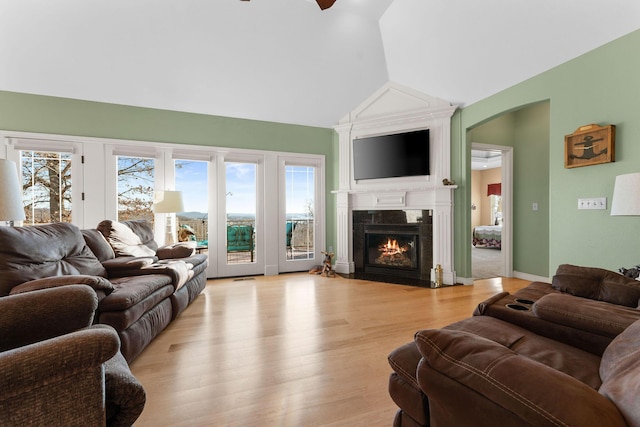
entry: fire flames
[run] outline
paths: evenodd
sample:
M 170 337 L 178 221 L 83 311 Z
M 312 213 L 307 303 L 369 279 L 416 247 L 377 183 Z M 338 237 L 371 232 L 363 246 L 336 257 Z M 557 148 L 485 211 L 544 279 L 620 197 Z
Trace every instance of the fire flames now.
M 387 243 L 382 245 L 379 249 L 381 255 L 390 256 L 396 254 L 401 254 L 406 252 L 407 248 L 401 248 L 396 239 L 387 238 Z
M 406 252 L 410 250 L 410 245 L 401 246 L 396 239 L 389 238 L 388 237 L 386 244 L 383 244 L 378 247 L 378 256 L 376 259 L 376 264 L 400 267 L 411 267 L 412 262 L 410 257 L 405 254 Z

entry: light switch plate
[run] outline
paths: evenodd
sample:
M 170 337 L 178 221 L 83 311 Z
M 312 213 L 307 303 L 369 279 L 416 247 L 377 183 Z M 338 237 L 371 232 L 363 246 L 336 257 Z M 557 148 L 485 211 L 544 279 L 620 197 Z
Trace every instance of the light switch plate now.
M 597 198 L 582 198 L 578 199 L 578 210 L 607 210 L 607 197 L 599 197 Z

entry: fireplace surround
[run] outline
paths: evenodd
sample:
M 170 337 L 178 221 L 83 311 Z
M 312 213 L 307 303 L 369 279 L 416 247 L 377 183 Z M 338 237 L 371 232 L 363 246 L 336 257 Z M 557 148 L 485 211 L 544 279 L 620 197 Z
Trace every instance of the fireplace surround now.
M 456 185 L 451 185 L 450 165 L 451 129 L 451 119 L 456 107 L 445 101 L 424 94 L 409 88 L 389 82 L 342 119 L 335 128 L 339 138 L 339 189 L 333 192 L 336 197 L 337 224 L 336 271 L 342 274 L 357 275 L 364 271 L 364 260 L 361 248 L 364 244 L 359 235 L 359 224 L 355 219 L 359 212 L 429 211 L 430 238 L 425 240 L 430 244 L 428 251 L 420 251 L 420 277 L 412 280 L 434 280 L 434 267 L 439 263 L 443 270 L 443 283 L 447 285 L 455 284 L 457 280 L 453 261 L 453 195 Z M 426 176 L 355 180 L 353 173 L 353 139 L 411 131 L 428 128 L 430 137 L 430 175 Z M 426 260 L 421 259 L 425 252 L 432 256 Z M 420 250 L 424 247 L 421 237 Z

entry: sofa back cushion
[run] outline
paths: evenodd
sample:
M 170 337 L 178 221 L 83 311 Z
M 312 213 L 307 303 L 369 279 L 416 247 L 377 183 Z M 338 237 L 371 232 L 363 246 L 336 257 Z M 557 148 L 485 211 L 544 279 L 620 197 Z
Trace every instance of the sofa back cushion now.
M 158 246 L 153 237 L 153 230 L 151 226 L 147 221 L 141 220 L 134 220 L 121 222 L 109 220 L 105 220 L 98 223 L 97 230 L 101 232 L 111 246 L 116 256 L 155 256 Z
M 70 275 L 89 275 L 106 277 L 105 269 L 87 245 L 79 228 L 72 224 L 66 223 L 49 224 L 23 227 L 0 227 L 0 296 L 7 296 L 13 287 L 22 283 L 51 276 Z
M 568 293 L 576 296 L 637 308 L 640 300 L 640 282 L 626 277 L 618 273 L 604 269 L 589 267 L 584 267 L 565 264 L 559 266 L 553 279 L 552 286 L 559 291 Z
M 86 243 L 94 254 L 101 262 L 115 258 L 115 254 L 111 246 L 102 233 L 95 229 L 83 229 L 82 233 Z
M 600 366 L 600 375 L 603 382 L 599 392 L 613 401 L 625 418 L 628 424 L 635 426 L 640 425 L 640 406 L 638 402 L 638 392 L 640 388 L 640 320 L 634 323 L 614 339 L 604 352 Z

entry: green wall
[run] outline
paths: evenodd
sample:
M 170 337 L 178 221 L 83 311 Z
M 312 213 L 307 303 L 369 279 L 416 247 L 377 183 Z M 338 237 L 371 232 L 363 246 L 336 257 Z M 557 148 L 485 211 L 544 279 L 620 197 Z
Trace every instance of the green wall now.
M 325 155 L 326 171 L 327 247 L 335 245 L 335 197 L 329 192 L 337 187 L 337 155 L 334 131 L 331 129 L 179 112 L 76 100 L 61 98 L 0 91 L 0 129 L 5 130 L 146 141 L 277 151 Z
M 462 109 L 453 122 L 458 128 L 452 132 L 452 155 L 460 156 L 452 161 L 452 174 L 464 189 L 455 195 L 456 214 L 455 258 L 457 274 L 463 277 L 470 277 L 469 242 L 470 207 L 469 190 L 465 188 L 469 175 L 469 149 L 474 137 L 482 134 L 482 126 L 497 118 L 504 126 L 496 126 L 514 137 L 514 241 L 514 269 L 522 273 L 551 277 L 559 264 L 569 263 L 615 269 L 640 263 L 640 241 L 636 232 L 640 219 L 633 217 L 611 217 L 609 209 L 615 176 L 640 170 L 640 117 L 637 105 L 640 94 L 640 30 L 630 34 L 490 97 Z M 564 169 L 564 136 L 573 132 L 579 127 L 590 123 L 616 125 L 616 162 L 572 169 Z M 577 198 L 607 197 L 607 210 L 577 211 Z M 538 201 L 540 208 L 537 214 L 531 211 L 532 201 Z M 544 134 L 544 120 L 548 120 L 548 136 Z M 544 235 L 549 242 L 543 245 Z M 548 208 L 543 205 L 548 199 Z

